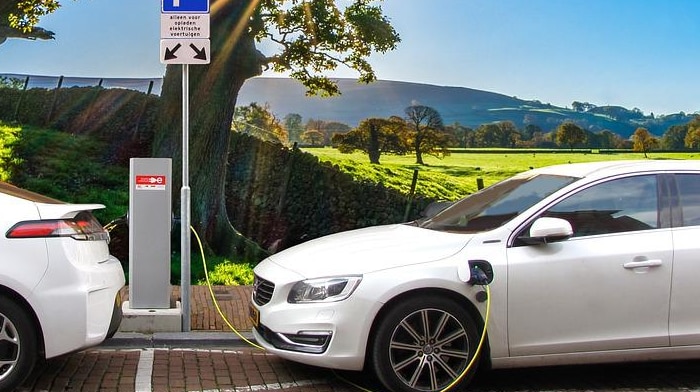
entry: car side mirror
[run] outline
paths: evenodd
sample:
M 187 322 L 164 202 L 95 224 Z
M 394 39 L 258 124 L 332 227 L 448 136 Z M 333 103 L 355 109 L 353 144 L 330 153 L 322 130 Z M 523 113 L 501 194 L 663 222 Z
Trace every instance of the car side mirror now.
M 529 237 L 527 243 L 543 244 L 561 241 L 568 239 L 573 235 L 573 230 L 571 224 L 566 220 L 560 218 L 546 217 L 540 217 L 532 225 L 529 232 L 530 238 Z

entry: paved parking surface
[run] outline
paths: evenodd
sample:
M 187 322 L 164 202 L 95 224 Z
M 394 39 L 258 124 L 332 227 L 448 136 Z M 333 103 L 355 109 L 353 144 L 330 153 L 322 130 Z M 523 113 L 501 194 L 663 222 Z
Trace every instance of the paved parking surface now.
M 303 391 L 336 392 L 377 391 L 383 390 L 369 375 L 353 372 L 337 372 L 293 363 L 253 348 L 225 349 L 211 349 L 179 348 L 113 349 L 102 348 L 88 350 L 47 361 L 39 366 L 20 390 L 24 392 L 33 391 L 178 391 L 240 392 L 247 391 Z M 472 383 L 470 391 L 493 391 L 520 392 L 539 391 L 668 391 L 691 392 L 700 391 L 700 361 L 568 367 L 492 371 L 482 374 Z
M 211 392 L 277 391 L 282 390 L 296 392 L 378 392 L 383 390 L 374 379 L 364 373 L 331 371 L 290 362 L 246 345 L 232 333 L 211 304 L 212 298 L 207 287 L 193 285 L 191 307 L 192 333 L 137 335 L 122 333 L 99 347 L 49 360 L 38 365 L 20 391 L 123 392 L 139 391 L 174 392 L 206 391 Z M 696 361 L 549 368 L 493 371 L 481 374 L 468 389 L 476 392 L 589 391 L 642 392 L 700 392 L 700 359 Z M 217 286 L 212 290 L 227 319 L 246 336 L 250 329 L 246 308 L 250 292 L 250 287 Z M 173 287 L 173 297 L 178 300 L 179 287 Z

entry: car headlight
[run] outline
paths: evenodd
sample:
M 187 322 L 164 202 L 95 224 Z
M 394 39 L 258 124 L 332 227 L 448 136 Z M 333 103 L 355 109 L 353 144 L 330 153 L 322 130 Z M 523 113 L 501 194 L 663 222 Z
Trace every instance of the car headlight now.
M 347 277 L 335 277 L 312 279 L 297 282 L 292 288 L 288 296 L 288 303 L 304 303 L 327 302 L 334 302 L 343 300 L 349 297 L 356 288 L 362 279 L 362 276 L 349 276 Z

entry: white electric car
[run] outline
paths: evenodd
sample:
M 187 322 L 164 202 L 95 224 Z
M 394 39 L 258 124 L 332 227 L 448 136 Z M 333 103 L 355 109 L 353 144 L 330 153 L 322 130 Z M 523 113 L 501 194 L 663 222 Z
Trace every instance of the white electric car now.
M 121 308 L 119 291 L 125 284 L 124 272 L 119 261 L 108 253 L 109 236 L 90 211 L 105 207 L 98 204 L 67 204 L 0 182 L 0 261 L 0 391 L 11 391 L 28 376 L 39 358 L 49 358 L 96 345 L 116 332 L 121 320 Z
M 250 312 L 257 341 L 268 350 L 290 360 L 329 368 L 358 370 L 369 367 L 388 389 L 399 392 L 438 391 L 455 384 L 465 386 L 477 367 L 466 368 L 476 354 L 479 366 L 497 368 L 612 362 L 619 361 L 700 358 L 700 161 L 649 160 L 560 165 L 532 170 L 503 181 L 459 201 L 430 218 L 416 222 L 360 229 L 316 239 L 273 255 L 257 265 Z M 485 327 L 485 342 L 476 353 Z

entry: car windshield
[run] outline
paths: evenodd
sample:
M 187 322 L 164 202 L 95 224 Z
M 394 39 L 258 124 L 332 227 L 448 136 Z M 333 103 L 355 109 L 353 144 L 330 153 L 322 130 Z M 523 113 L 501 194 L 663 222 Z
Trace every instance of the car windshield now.
M 473 233 L 491 230 L 500 226 L 554 192 L 575 181 L 575 177 L 540 174 L 534 175 L 523 175 L 510 178 L 460 200 L 419 225 L 421 227 L 434 230 Z

